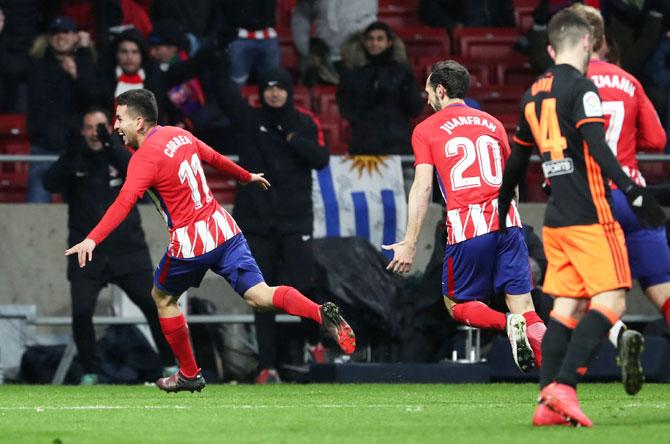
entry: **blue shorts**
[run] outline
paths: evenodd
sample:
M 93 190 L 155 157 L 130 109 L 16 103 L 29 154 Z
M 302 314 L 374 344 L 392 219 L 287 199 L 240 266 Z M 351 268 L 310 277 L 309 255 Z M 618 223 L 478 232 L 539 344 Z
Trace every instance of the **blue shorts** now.
M 162 291 L 175 296 L 179 296 L 189 288 L 199 286 L 207 270 L 211 270 L 217 274 L 225 278 L 237 293 L 242 296 L 250 288 L 265 281 L 251 253 L 246 240 L 242 234 L 238 234 L 208 253 L 192 258 L 180 258 L 164 255 L 154 273 L 154 285 Z
M 664 227 L 649 229 L 641 227 L 635 215 L 631 209 L 623 192 L 617 188 L 612 191 L 613 212 L 624 232 L 632 277 L 638 280 L 643 289 L 661 283 L 670 282 L 670 253 L 665 229 Z
M 442 290 L 444 295 L 457 302 L 464 302 L 477 300 L 484 301 L 488 300 L 494 295 L 502 292 L 512 295 L 520 295 L 530 292 L 533 287 L 527 246 L 524 239 L 523 230 L 518 227 L 512 227 L 504 231 L 497 231 L 466 240 L 453 245 L 446 245 L 445 250 L 442 281 Z

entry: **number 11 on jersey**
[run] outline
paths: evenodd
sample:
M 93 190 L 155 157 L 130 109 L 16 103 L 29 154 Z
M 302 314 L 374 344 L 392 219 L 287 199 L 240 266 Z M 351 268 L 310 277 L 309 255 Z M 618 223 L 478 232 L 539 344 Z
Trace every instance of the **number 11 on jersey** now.
M 194 152 L 190 164 L 186 159 L 180 164 L 179 173 L 179 177 L 182 184 L 186 182 L 191 190 L 191 196 L 194 202 L 195 209 L 199 209 L 203 206 L 202 199 L 202 195 L 198 187 L 198 183 L 196 179 L 196 175 L 199 175 L 203 193 L 206 197 L 206 203 L 208 203 L 212 198 L 209 188 L 207 184 L 203 169 L 198 155 Z

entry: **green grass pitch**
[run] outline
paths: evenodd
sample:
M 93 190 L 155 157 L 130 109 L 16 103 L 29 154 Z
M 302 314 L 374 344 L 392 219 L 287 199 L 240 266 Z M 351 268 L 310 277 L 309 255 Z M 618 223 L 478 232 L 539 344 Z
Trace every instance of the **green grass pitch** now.
M 0 443 L 114 443 L 339 443 L 555 443 L 568 444 L 586 442 L 599 444 L 670 443 L 670 384 L 661 385 L 647 384 L 636 397 L 627 396 L 620 384 L 582 384 L 579 389 L 583 409 L 595 423 L 592 429 L 578 429 L 559 427 L 535 429 L 530 425 L 537 389 L 535 384 L 434 385 L 302 385 L 287 384 L 271 386 L 236 385 L 210 385 L 201 393 L 164 394 L 152 386 L 113 386 L 67 387 L 0 385 Z

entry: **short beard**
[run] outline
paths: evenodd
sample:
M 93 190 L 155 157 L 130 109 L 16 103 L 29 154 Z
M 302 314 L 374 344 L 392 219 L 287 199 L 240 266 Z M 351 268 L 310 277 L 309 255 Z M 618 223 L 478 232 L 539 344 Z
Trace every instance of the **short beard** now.
M 433 102 L 430 102 L 430 105 L 434 112 L 438 112 L 441 111 L 442 107 L 440 103 L 437 101 Z

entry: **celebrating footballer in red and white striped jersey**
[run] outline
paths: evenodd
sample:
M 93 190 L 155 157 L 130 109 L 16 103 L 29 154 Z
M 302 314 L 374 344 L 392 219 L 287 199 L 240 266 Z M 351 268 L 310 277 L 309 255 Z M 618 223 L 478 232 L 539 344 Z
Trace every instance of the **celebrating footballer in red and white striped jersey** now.
M 449 244 L 453 244 L 498 230 L 498 219 L 497 198 L 504 168 L 504 163 L 510 152 L 507 135 L 501 123 L 490 115 L 461 103 L 455 103 L 447 106 L 426 119 L 416 127 L 412 139 L 412 144 L 415 156 L 415 165 L 426 164 L 435 166 L 441 191 L 447 207 L 447 218 L 446 222 Z M 521 226 L 520 215 L 514 203 L 509 210 L 507 226 Z
M 204 161 L 241 182 L 249 182 L 254 178 L 251 174 L 214 150 L 185 130 L 175 127 L 154 126 L 148 133 L 138 150 L 132 157 L 128 169 L 128 176 L 116 202 L 109 209 L 106 216 L 88 236 L 98 244 L 124 219 L 136 201 L 148 190 L 160 207 L 170 231 L 169 255 L 178 258 L 191 258 L 211 251 L 241 231 L 233 219 L 212 196 L 202 166 Z
M 597 88 L 602 101 L 603 113 L 606 119 L 606 137 L 608 144 L 621 164 L 624 170 L 637 185 L 644 186 L 645 181 L 639 170 L 636 155 L 638 150 L 663 152 L 666 142 L 666 134 L 653 105 L 646 95 L 642 86 L 636 78 L 616 65 L 597 59 L 592 59 L 588 65 L 587 77 L 593 81 Z
M 541 366 L 541 341 L 546 328 L 534 308 L 530 294 L 532 286 L 528 252 L 516 204 L 510 205 L 506 220 L 507 230 L 500 230 L 497 198 L 502 181 L 505 162 L 510 152 L 506 133 L 498 120 L 488 114 L 466 106 L 463 100 L 469 86 L 469 74 L 466 68 L 453 60 L 435 63 L 425 86 L 429 104 L 436 112 L 415 128 L 412 139 L 415 161 L 415 176 L 409 196 L 407 229 L 403 242 L 382 247 L 395 253 L 387 269 L 402 273 L 410 272 L 416 251 L 416 245 L 430 199 L 435 171 L 447 206 L 447 225 L 448 238 L 443 260 L 442 292 L 447 310 L 456 321 L 470 326 L 507 332 L 515 362 L 522 371 L 528 371 L 533 364 Z M 504 293 L 510 313 L 499 312 L 485 305 L 494 295 Z
M 137 149 L 131 159 L 123 188 L 100 222 L 84 240 L 66 251 L 66 255 L 77 254 L 81 268 L 91 259 L 94 248 L 118 226 L 145 191 L 151 190 L 164 213 L 170 229 L 170 245 L 154 274 L 153 298 L 156 303 L 162 330 L 179 363 L 180 369 L 174 375 L 156 380 L 157 387 L 167 392 L 203 390 L 205 381 L 196 363 L 190 343 L 190 337 L 186 321 L 177 304 L 178 297 L 189 288 L 199 286 L 205 273 L 210 270 L 224 277 L 238 294 L 254 309 L 277 309 L 293 315 L 311 319 L 323 326 L 345 353 L 351 354 L 355 349 L 355 336 L 352 329 L 340 315 L 338 306 L 330 302 L 319 306 L 291 286 L 271 287 L 267 285 L 250 251 L 246 240 L 234 220 L 213 198 L 203 171 L 202 162 L 206 162 L 243 183 L 256 183 L 267 190 L 271 184 L 260 174 L 252 174 L 216 152 L 187 131 L 173 127 L 156 126 L 158 114 L 155 96 L 149 90 L 137 89 L 118 95 L 115 129 L 123 137 L 126 144 Z

